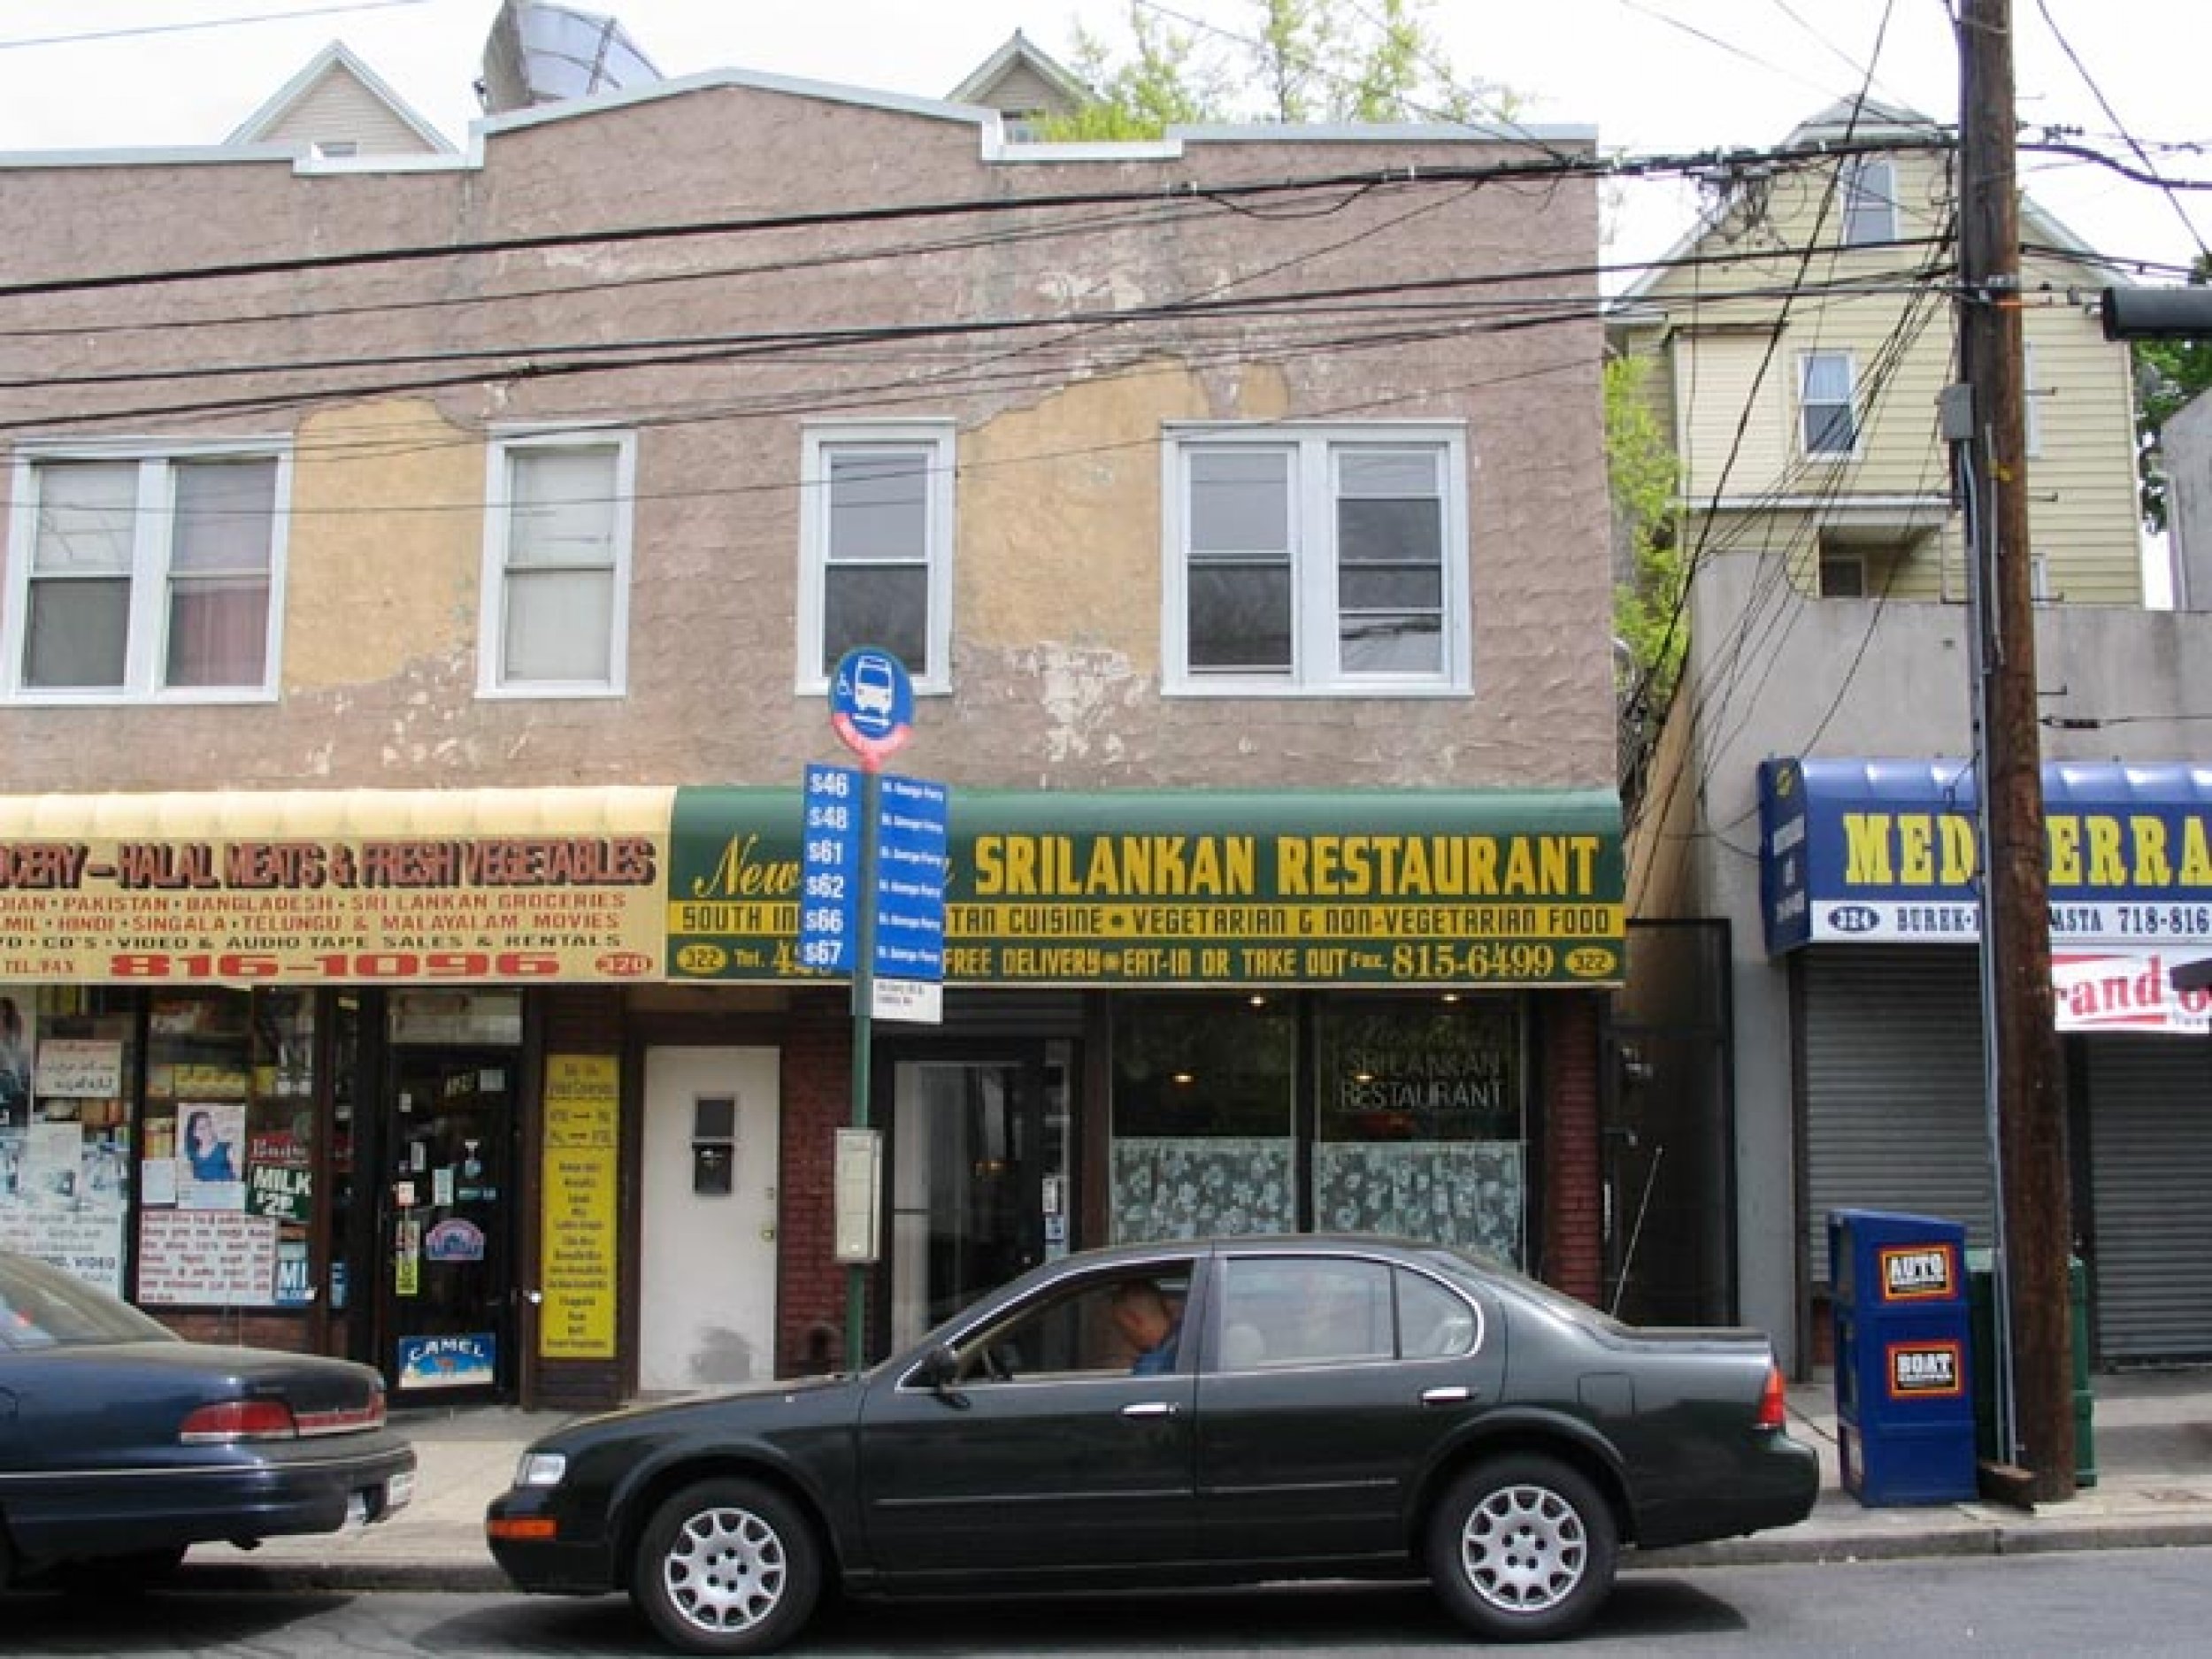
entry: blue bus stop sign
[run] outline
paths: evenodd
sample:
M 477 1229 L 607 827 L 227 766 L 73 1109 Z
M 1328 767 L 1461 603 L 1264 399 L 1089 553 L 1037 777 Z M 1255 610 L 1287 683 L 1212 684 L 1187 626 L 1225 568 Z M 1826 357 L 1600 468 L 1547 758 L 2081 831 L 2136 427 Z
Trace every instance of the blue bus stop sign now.
M 849 651 L 840 659 L 830 682 L 831 724 L 841 741 L 859 756 L 871 772 L 912 736 L 913 692 L 908 671 L 897 657 L 879 648 L 863 646 Z

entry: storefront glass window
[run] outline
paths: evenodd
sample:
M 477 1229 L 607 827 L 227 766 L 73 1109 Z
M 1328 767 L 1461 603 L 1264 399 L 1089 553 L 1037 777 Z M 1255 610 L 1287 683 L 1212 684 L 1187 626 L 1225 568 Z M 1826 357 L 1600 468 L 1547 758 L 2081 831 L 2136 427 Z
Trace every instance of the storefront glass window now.
M 1129 998 L 1117 1011 L 1114 1043 L 1114 1126 L 1111 1166 L 1114 1238 L 1131 1240 L 1287 1231 L 1296 1227 L 1295 1168 L 1296 1027 L 1293 1015 L 1279 1000 L 1197 995 Z
M 1387 1233 L 1477 1248 L 1514 1264 L 1524 1260 L 1526 1067 L 1523 1001 L 1517 997 L 1390 998 L 1366 995 L 1321 999 L 1315 1018 L 1316 1141 L 1312 1172 L 1314 1224 L 1321 1230 Z
M 157 993 L 149 1001 L 137 1298 L 144 1306 L 303 1309 L 313 1300 L 309 1251 L 315 1126 L 313 997 L 301 991 Z
M 126 1222 L 132 1174 L 133 1127 L 128 1105 L 135 1021 L 123 995 L 95 987 L 0 986 L 0 1246 L 39 1257 L 119 1295 L 123 1293 Z

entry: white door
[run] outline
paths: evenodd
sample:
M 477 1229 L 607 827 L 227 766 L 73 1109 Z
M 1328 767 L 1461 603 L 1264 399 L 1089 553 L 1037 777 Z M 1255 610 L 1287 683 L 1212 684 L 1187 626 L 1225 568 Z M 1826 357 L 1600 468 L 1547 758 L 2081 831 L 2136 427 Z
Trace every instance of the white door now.
M 639 1380 L 641 1392 L 689 1391 L 774 1377 L 780 1083 L 778 1052 L 771 1048 L 670 1048 L 649 1049 L 646 1056 Z

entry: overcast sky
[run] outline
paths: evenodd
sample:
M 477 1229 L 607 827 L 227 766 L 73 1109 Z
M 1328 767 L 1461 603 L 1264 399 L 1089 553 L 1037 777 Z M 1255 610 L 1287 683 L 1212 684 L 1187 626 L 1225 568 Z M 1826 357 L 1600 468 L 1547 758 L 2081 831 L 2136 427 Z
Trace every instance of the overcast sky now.
M 1945 0 L 1437 0 L 1428 12 L 1460 80 L 1508 85 L 1521 96 L 1523 119 L 1595 127 L 1606 148 L 1655 154 L 1773 143 L 1816 109 L 1860 89 L 1945 120 L 1955 118 L 1958 59 Z M 342 39 L 426 119 L 465 144 L 484 41 L 496 0 L 0 0 L 0 150 L 219 142 L 331 40 Z M 1018 28 L 1064 61 L 1079 24 L 1108 40 L 1125 40 L 1129 0 L 594 0 L 582 9 L 613 14 L 666 75 L 734 66 L 931 96 L 947 92 Z M 2132 137 L 2162 177 L 2212 180 L 2212 100 L 2204 96 L 2204 0 L 2013 0 L 2020 112 L 2024 122 L 2070 127 L 2116 153 Z M 2029 163 L 2030 194 L 2104 253 L 2182 266 L 2212 237 L 2212 191 L 2165 193 L 2096 167 Z M 1612 258 L 1662 254 L 1688 223 L 1693 204 L 1671 188 L 1631 184 L 1619 192 Z M 1157 0 L 1154 12 L 1241 33 L 1250 27 L 1246 0 Z

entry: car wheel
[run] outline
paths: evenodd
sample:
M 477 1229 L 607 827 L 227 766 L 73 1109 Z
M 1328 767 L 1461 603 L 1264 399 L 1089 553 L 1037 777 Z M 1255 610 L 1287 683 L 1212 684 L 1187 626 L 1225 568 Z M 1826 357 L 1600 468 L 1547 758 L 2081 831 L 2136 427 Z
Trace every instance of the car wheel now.
M 1540 1455 L 1517 1454 L 1479 1464 L 1456 1480 L 1432 1517 L 1426 1543 L 1427 1564 L 1433 1586 L 1448 1610 L 1478 1635 L 1494 1640 L 1536 1640 L 1561 1636 L 1578 1629 L 1592 1617 L 1611 1586 L 1618 1552 L 1612 1510 L 1590 1480 L 1563 1463 Z
M 644 1530 L 632 1572 L 632 1598 L 661 1636 L 687 1651 L 714 1655 L 749 1655 L 771 1652 L 790 1638 L 810 1616 L 819 1594 L 821 1554 L 807 1521 L 793 1503 L 769 1487 L 742 1479 L 704 1481 L 678 1492 L 657 1510 Z

